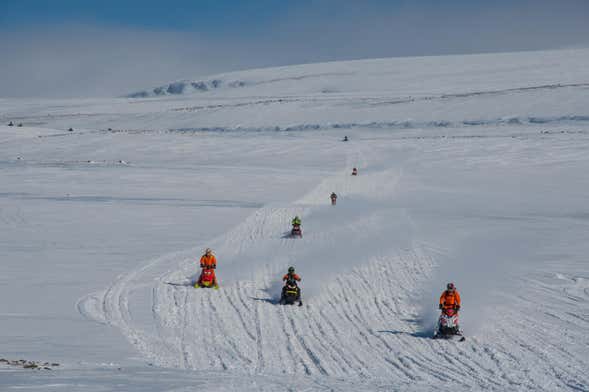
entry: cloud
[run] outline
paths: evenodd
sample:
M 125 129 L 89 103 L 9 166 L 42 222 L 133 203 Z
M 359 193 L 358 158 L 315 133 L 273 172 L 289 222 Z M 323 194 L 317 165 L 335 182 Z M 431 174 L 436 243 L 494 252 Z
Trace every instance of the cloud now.
M 368 1 L 360 7 L 357 2 L 349 0 L 319 0 L 257 13 L 248 18 L 231 19 L 236 25 L 226 23 L 194 25 L 192 30 L 155 30 L 151 28 L 111 26 L 106 20 L 72 25 L 72 20 L 50 25 L 25 25 L 0 28 L 0 51 L 4 60 L 0 63 L 0 96 L 9 97 L 42 96 L 115 96 L 184 78 L 196 78 L 215 73 L 248 68 L 349 59 L 383 57 L 545 49 L 589 45 L 589 3 L 583 0 L 537 1 L 525 0 L 486 2 L 451 1 L 442 3 L 431 1 L 402 2 Z
M 205 46 L 193 35 L 165 32 L 155 32 L 114 28 L 105 28 L 81 26 L 71 26 L 59 28 L 52 28 L 44 32 L 39 29 L 3 33 L 0 48 L 4 60 L 0 66 L 0 82 L 2 89 L 0 96 L 110 96 L 123 94 L 134 88 L 141 88 L 155 83 L 212 71 L 211 63 L 205 59 L 208 54 Z

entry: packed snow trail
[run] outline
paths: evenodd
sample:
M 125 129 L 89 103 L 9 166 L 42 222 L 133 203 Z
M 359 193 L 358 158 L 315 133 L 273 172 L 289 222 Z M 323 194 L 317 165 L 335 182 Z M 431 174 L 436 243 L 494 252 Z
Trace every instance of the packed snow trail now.
M 589 327 L 586 317 L 554 311 L 555 323 L 539 324 L 533 315 L 522 315 L 516 305 L 499 307 L 492 327 L 484 327 L 469 336 L 469 324 L 462 325 L 469 339 L 462 343 L 432 340 L 431 330 L 421 324 L 420 287 L 434 278 L 434 267 L 445 251 L 427 240 L 412 215 L 412 210 L 395 201 L 400 186 L 414 184 L 415 180 L 405 167 L 414 166 L 417 158 L 406 151 L 355 139 L 342 147 L 348 156 L 346 169 L 326 178 L 298 201 L 285 206 L 274 204 L 261 208 L 230 232 L 199 248 L 162 257 L 122 277 L 105 292 L 91 295 L 79 302 L 79 310 L 87 316 L 119 328 L 134 346 L 151 361 L 159 366 L 198 370 L 216 370 L 268 375 L 287 374 L 307 376 L 319 383 L 322 378 L 345 379 L 375 386 L 383 380 L 394 381 L 402 385 L 443 386 L 456 389 L 503 389 L 551 390 L 558 388 L 584 389 L 587 385 L 586 364 L 582 350 L 560 345 L 554 335 L 554 345 L 545 339 L 570 324 L 571 339 Z M 215 249 L 219 262 L 220 291 L 196 290 L 189 286 L 197 271 L 197 259 L 205 245 Z M 302 293 L 305 304 L 302 308 L 277 305 L 281 276 L 289 265 L 294 265 L 303 278 Z M 561 310 L 568 301 L 588 309 L 587 287 L 583 278 L 561 278 L 568 297 L 556 306 Z M 295 213 L 303 218 L 303 239 L 284 238 Z M 517 300 L 540 304 L 544 294 L 532 293 Z M 559 290 L 535 281 L 529 290 Z M 328 199 L 332 190 L 339 195 L 338 206 L 331 206 Z M 357 178 L 350 175 L 353 165 L 361 172 Z M 464 313 L 470 312 L 467 297 Z M 435 308 L 435 295 L 429 304 Z
M 350 61 L 244 71 L 211 77 L 208 92 L 176 83 L 166 86 L 174 96 L 139 99 L 0 100 L 0 216 L 1 342 L 4 357 L 60 362 L 60 370 L 35 374 L 1 368 L 0 389 L 56 389 L 169 391 L 208 390 L 546 390 L 589 391 L 588 205 L 589 173 L 589 81 L 589 49 L 576 50 Z M 431 340 L 440 292 L 448 281 L 456 283 L 464 301 L 460 319 L 468 338 L 463 344 Z M 220 291 L 195 290 L 187 286 L 198 272 L 197 262 L 205 246 L 218 252 Z M 303 308 L 276 306 L 281 276 L 291 263 L 303 277 Z M 304 239 L 284 238 L 294 214 L 303 215 Z M 329 194 L 334 191 L 340 196 L 336 207 L 329 206 Z M 353 165 L 361 168 L 357 179 L 349 175 Z M 82 321 L 77 312 L 100 324 Z M 24 127 L 7 127 L 9 120 Z M 347 134 L 351 142 L 339 142 Z

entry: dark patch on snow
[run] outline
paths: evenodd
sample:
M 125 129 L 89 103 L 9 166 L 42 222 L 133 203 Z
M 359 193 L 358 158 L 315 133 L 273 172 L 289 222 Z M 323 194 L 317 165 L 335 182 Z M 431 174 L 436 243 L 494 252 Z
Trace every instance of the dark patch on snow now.
M 211 79 L 213 80 L 191 81 L 178 81 L 165 85 L 156 87 L 150 90 L 145 90 L 133 93 L 126 96 L 128 98 L 147 98 L 156 96 L 179 95 L 195 92 L 205 92 L 221 88 L 225 86 L 229 88 L 236 88 L 245 86 L 247 84 L 242 81 L 237 81 L 225 82 L 220 79 Z
M 183 94 L 186 86 L 185 84 L 180 82 L 176 82 L 169 85 L 166 91 L 170 94 Z
M 19 367 L 24 369 L 45 370 L 52 370 L 52 367 L 56 367 L 60 366 L 59 363 L 42 362 L 34 361 L 28 361 L 23 359 L 15 360 L 11 360 L 0 358 L 0 366 L 2 365 L 15 367 Z

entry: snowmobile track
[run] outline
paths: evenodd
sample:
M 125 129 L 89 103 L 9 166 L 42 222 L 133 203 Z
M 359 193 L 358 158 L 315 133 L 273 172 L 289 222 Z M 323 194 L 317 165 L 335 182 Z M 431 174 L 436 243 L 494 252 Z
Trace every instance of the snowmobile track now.
M 278 272 L 269 267 L 255 272 L 256 280 L 223 280 L 219 291 L 194 289 L 164 283 L 180 281 L 194 272 L 195 249 L 164 256 L 118 278 L 104 293 L 88 295 L 78 302 L 77 308 L 83 316 L 117 327 L 138 350 L 157 365 L 202 370 L 238 370 L 256 374 L 304 375 L 318 382 L 325 376 L 368 381 L 385 373 L 393 381 L 412 385 L 447 385 L 463 389 L 491 389 L 552 390 L 556 387 L 584 390 L 586 359 L 575 349 L 550 343 L 541 332 L 530 331 L 530 339 L 522 340 L 511 330 L 487 331 L 480 337 L 474 336 L 460 343 L 426 338 L 414 320 L 419 311 L 410 299 L 416 296 L 415 288 L 431 276 L 436 254 L 445 252 L 421 241 L 419 231 L 407 209 L 397 209 L 393 220 L 410 235 L 410 240 L 400 248 L 386 248 L 326 283 L 320 292 L 303 298 L 310 307 L 277 306 L 269 292 Z M 317 187 L 292 204 L 284 206 L 273 205 L 259 209 L 238 226 L 214 241 L 214 248 L 227 259 L 240 259 L 243 255 L 258 254 L 280 255 L 283 265 L 296 264 L 298 255 L 310 248 L 320 253 L 338 244 L 351 233 L 358 237 L 383 223 L 372 216 L 354 217 L 352 221 L 328 227 L 325 232 L 314 232 L 312 217 L 328 204 L 328 194 L 335 189 L 342 201 L 351 196 L 393 198 L 406 173 L 401 166 L 370 171 L 372 156 L 352 141 L 347 146 L 346 169 L 320 182 Z M 587 281 L 580 278 L 566 279 L 558 282 L 528 281 L 535 292 L 516 299 L 528 302 L 541 295 L 562 296 L 563 306 L 588 306 Z M 558 324 L 582 331 L 589 325 L 589 316 L 569 310 L 545 309 L 546 313 Z M 303 217 L 305 236 L 302 240 L 286 239 L 280 236 L 295 213 Z M 534 319 L 530 316 L 521 320 L 505 311 L 505 322 L 522 332 Z M 132 307 L 150 303 L 151 325 L 133 316 L 142 312 Z M 556 356 L 559 363 L 570 363 L 566 370 L 550 363 Z M 553 383 L 543 385 L 541 373 L 550 374 Z M 361 168 L 359 177 L 350 177 L 351 167 Z M 539 324 L 538 328 L 544 332 L 552 326 Z M 145 291 L 149 293 L 143 302 L 138 300 Z M 169 271 L 169 265 L 178 265 L 177 270 Z M 526 364 L 533 363 L 538 368 L 529 368 Z

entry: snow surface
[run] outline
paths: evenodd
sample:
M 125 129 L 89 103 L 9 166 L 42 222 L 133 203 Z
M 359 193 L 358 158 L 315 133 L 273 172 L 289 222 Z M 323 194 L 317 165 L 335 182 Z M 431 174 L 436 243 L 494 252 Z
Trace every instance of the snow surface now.
M 264 69 L 214 76 L 206 81 L 223 81 L 210 88 L 152 97 L 147 89 L 144 98 L 61 100 L 0 100 L 0 123 L 24 123 L 23 127 L 0 126 L 0 357 L 61 363 L 52 370 L 24 370 L 0 364 L 0 390 L 166 391 L 211 390 L 589 390 L 589 273 L 587 267 L 589 216 L 587 192 L 589 187 L 589 49 L 504 54 L 368 60 Z M 461 322 L 468 339 L 461 343 L 431 340 L 437 299 L 447 281 L 454 281 L 463 296 Z M 195 290 L 189 286 L 197 271 L 197 260 L 205 247 L 213 247 L 219 260 L 220 291 Z M 303 276 L 303 308 L 277 306 L 281 275 L 290 264 Z M 303 239 L 288 239 L 289 220 L 297 213 L 303 218 Z M 329 205 L 330 192 L 338 193 L 337 206 Z M 349 175 L 358 166 L 359 177 Z

